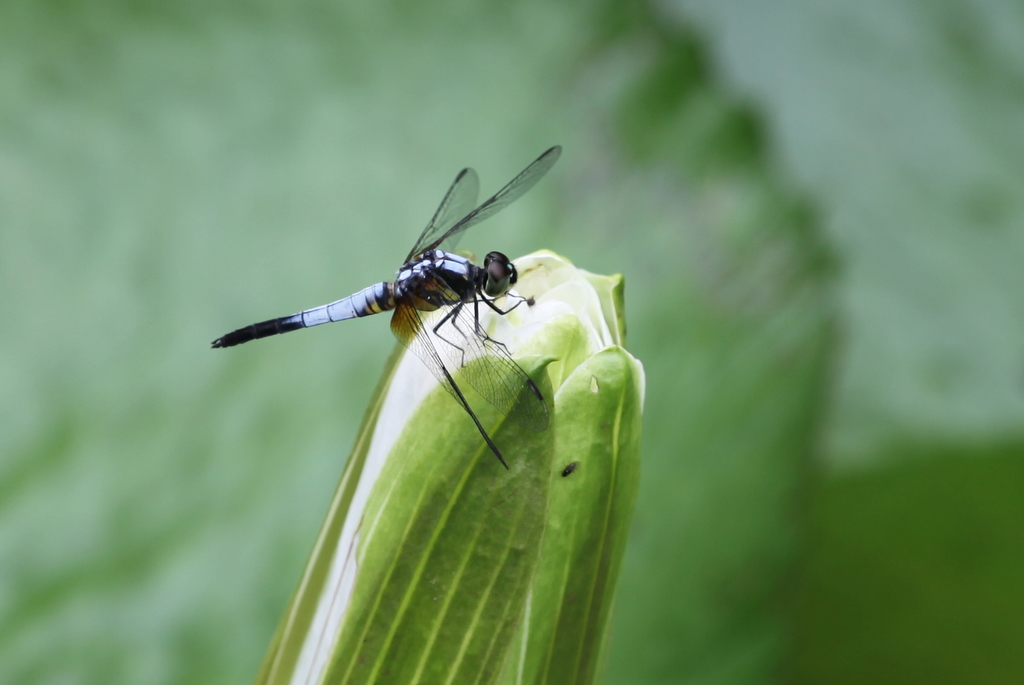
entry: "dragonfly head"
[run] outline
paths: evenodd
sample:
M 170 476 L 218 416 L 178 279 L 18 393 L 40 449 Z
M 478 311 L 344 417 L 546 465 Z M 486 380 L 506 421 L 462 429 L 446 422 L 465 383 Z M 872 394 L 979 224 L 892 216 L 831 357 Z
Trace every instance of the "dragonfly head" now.
M 484 285 L 484 292 L 491 297 L 497 297 L 505 294 L 517 281 L 517 271 L 507 256 L 499 252 L 491 252 L 484 258 L 484 269 L 486 273 L 486 281 Z

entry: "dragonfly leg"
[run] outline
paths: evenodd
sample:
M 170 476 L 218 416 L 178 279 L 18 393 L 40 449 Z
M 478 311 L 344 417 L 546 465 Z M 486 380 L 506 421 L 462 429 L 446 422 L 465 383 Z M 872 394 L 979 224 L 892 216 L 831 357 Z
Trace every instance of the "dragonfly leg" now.
M 503 316 L 509 313 L 522 304 L 531 301 L 520 295 L 505 295 L 515 299 L 517 302 L 507 309 L 502 309 L 495 303 L 498 298 L 488 298 L 485 293 L 479 291 L 479 297 L 474 301 L 476 325 L 477 325 L 478 333 L 487 340 L 503 347 L 507 353 L 508 350 L 505 344 L 488 336 L 480 324 L 478 307 L 478 303 L 481 299 L 489 307 L 498 314 Z
M 500 346 L 508 353 L 508 348 L 504 343 L 489 336 L 486 331 L 480 323 L 479 304 L 481 300 L 489 306 L 492 310 L 501 315 L 505 315 L 526 300 L 524 298 L 508 309 L 504 311 L 495 305 L 493 300 L 488 298 L 485 294 L 481 292 L 478 297 L 474 299 L 474 320 L 477 333 L 487 341 Z
M 461 355 L 460 366 L 465 365 L 465 349 L 455 342 L 444 337 L 440 331 L 441 327 L 450 321 L 453 328 L 464 337 L 467 334 L 459 329 L 457 316 L 464 304 L 460 301 L 454 305 L 434 327 L 433 331 L 436 337 L 455 348 L 459 350 Z
M 517 294 L 512 294 L 506 293 L 506 296 L 515 299 L 517 302 L 507 309 L 503 310 L 494 303 L 499 298 L 490 299 L 483 293 L 479 294 L 484 301 L 492 310 L 501 315 L 505 315 L 512 311 L 522 304 L 528 302 L 529 299 Z

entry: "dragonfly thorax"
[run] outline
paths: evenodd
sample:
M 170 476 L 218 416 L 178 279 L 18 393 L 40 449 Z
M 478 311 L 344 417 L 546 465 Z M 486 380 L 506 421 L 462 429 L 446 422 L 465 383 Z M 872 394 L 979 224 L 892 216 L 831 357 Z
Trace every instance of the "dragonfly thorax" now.
M 480 274 L 482 270 L 466 258 L 460 255 L 435 249 L 426 251 L 408 263 L 399 271 L 395 282 L 396 296 L 400 297 L 409 295 L 439 307 L 457 301 L 471 301 L 475 298 L 481 278 Z
M 502 252 L 491 252 L 485 258 L 483 267 L 476 266 L 467 258 L 457 254 L 436 249 L 426 251 L 405 265 L 398 273 L 395 283 L 396 297 L 410 295 L 436 306 L 440 306 L 461 300 L 467 302 L 477 299 L 480 294 L 492 299 L 504 295 L 517 280 L 517 273 L 513 264 Z

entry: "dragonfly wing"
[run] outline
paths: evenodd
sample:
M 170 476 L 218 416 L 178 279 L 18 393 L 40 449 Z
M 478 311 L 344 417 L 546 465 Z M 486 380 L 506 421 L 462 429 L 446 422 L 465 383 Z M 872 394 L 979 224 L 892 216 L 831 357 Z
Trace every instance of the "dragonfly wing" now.
M 420 358 L 445 389 L 464 405 L 465 401 L 453 386 L 451 375 L 457 369 L 462 369 L 462 375 L 482 397 L 518 424 L 535 431 L 545 430 L 549 421 L 547 406 L 537 386 L 512 358 L 503 344 L 478 332 L 473 302 L 454 304 L 432 312 L 419 311 L 408 303 L 399 304 L 393 316 L 391 326 L 396 337 Z
M 459 367 L 451 365 L 439 352 L 435 343 L 436 337 L 426 323 L 440 314 L 439 310 L 429 311 L 419 310 L 408 302 L 402 302 L 396 308 L 391 321 L 391 329 L 398 340 L 419 357 L 445 390 L 469 413 L 485 438 L 504 465 L 504 460 L 478 421 L 476 416 L 461 392 L 456 386 L 452 374 Z
M 546 151 L 498 192 L 478 207 L 467 214 L 433 242 L 420 245 L 423 241 L 423 235 L 417 245 L 419 251 L 433 249 L 446 242 L 450 247 L 462 232 L 495 214 L 519 198 L 535 185 L 553 166 L 561 154 L 561 146 L 554 146 Z
M 489 337 L 478 323 L 478 315 L 487 305 L 482 302 L 461 302 L 430 317 L 424 322 L 437 353 L 449 369 L 461 369 L 462 375 L 482 397 L 518 424 L 535 431 L 545 430 L 548 423 L 548 409 L 538 387 L 513 359 L 504 344 Z
M 402 301 L 395 309 L 391 322 L 391 329 L 397 339 L 405 346 L 416 354 L 447 391 L 458 398 L 452 385 L 451 377 L 445 371 L 444 363 L 435 348 L 430 338 L 430 334 L 424 326 L 421 313 L 410 304 Z
M 446 234 L 454 224 L 471 212 L 478 200 L 479 188 L 479 180 L 475 171 L 471 168 L 465 168 L 457 175 L 431 220 L 421 234 L 405 261 L 407 262 L 428 248 L 438 235 Z

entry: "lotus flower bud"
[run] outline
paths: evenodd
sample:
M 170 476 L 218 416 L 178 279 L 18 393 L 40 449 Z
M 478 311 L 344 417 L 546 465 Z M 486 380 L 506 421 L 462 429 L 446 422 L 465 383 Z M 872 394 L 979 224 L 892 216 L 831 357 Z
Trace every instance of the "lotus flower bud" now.
M 345 683 L 482 682 L 551 683 L 592 682 L 598 671 L 638 484 L 644 375 L 642 365 L 625 351 L 621 278 L 590 275 L 553 253 L 542 251 L 515 261 L 520 276 L 515 291 L 530 300 L 502 317 L 488 310 L 480 315 L 489 336 L 503 343 L 545 396 L 550 418 L 546 431 L 528 431 L 503 415 L 453 376 L 508 464 L 508 472 L 496 460 L 472 421 L 416 356 L 398 348 L 372 402 L 306 570 L 263 664 L 257 683 Z

